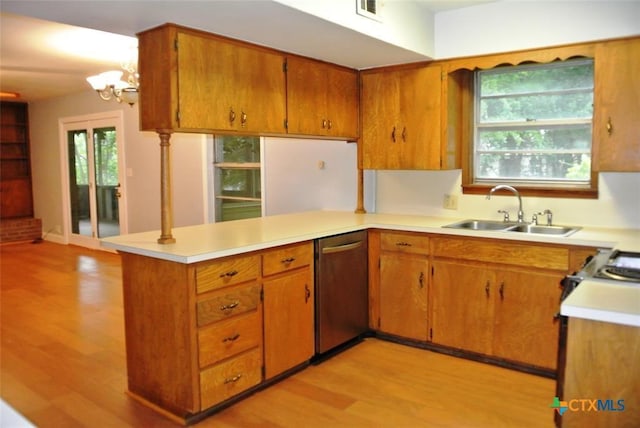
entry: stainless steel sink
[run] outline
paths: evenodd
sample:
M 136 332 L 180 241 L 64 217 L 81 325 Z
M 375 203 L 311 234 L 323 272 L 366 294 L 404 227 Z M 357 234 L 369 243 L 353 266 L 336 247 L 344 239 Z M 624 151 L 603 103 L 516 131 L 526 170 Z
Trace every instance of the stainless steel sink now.
M 460 229 L 477 230 L 485 230 L 496 231 L 505 230 L 510 227 L 517 225 L 517 223 L 513 222 L 496 221 L 486 220 L 469 219 L 464 221 L 458 222 L 443 226 L 443 227 L 448 228 Z
M 558 226 L 550 226 L 527 224 L 519 224 L 506 229 L 506 230 L 510 232 L 516 232 L 534 234 L 554 235 L 559 236 L 568 236 L 572 234 L 581 229 L 580 227 Z
M 443 226 L 445 228 L 473 230 L 488 231 L 498 231 L 522 233 L 561 236 L 565 237 L 570 235 L 581 229 L 581 227 L 559 226 L 548 226 L 523 223 L 473 219 L 468 219 Z

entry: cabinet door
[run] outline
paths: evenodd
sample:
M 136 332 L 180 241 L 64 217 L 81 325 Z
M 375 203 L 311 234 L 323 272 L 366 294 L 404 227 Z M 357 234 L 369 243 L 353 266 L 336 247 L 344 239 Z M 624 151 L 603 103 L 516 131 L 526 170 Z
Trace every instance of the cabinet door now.
M 358 109 L 357 72 L 331 65 L 298 57 L 289 57 L 287 61 L 287 93 L 288 133 L 293 134 L 356 138 L 358 134 Z
M 298 134 L 317 135 L 325 118 L 325 112 L 327 108 L 327 95 L 326 90 L 327 79 L 323 69 L 316 62 L 297 57 L 288 57 L 287 62 L 287 107 L 288 134 Z
M 427 302 L 429 265 L 428 258 L 409 254 L 387 253 L 380 256 L 380 331 L 408 338 L 426 341 L 428 336 Z
M 432 341 L 439 344 L 489 355 L 491 353 L 493 329 L 493 294 L 497 292 L 494 282 L 494 273 L 489 269 L 459 263 L 436 260 L 433 264 L 432 293 Z
M 259 133 L 285 133 L 286 107 L 286 77 L 284 71 L 284 57 L 276 53 L 240 46 L 234 46 L 238 59 L 235 65 L 231 89 L 235 94 L 235 100 L 233 105 L 236 110 L 235 129 L 240 132 Z
M 593 129 L 597 147 L 596 158 L 597 171 L 605 171 L 636 172 L 640 171 L 640 128 L 637 121 L 640 116 L 640 81 L 637 74 L 640 69 L 640 38 L 608 42 L 597 45 L 595 64 L 595 104 Z
M 324 67 L 327 78 L 326 94 L 327 92 L 327 117 L 328 121 L 327 125 L 326 134 L 334 137 L 357 138 L 359 134 L 358 129 L 358 81 L 357 72 L 328 65 Z
M 184 129 L 202 129 L 233 130 L 237 126 L 230 120 L 233 108 L 237 111 L 235 85 L 235 65 L 238 61 L 238 55 L 239 51 L 235 45 L 228 43 L 224 43 L 209 37 L 182 33 L 178 33 L 178 88 L 179 110 L 179 128 Z
M 440 111 L 441 89 L 441 73 L 440 66 L 429 66 L 403 72 L 400 83 L 400 113 L 401 121 L 397 131 L 400 150 L 400 169 L 440 169 Z
M 191 130 L 204 129 L 253 133 L 283 133 L 286 114 L 285 96 L 286 92 L 282 55 L 251 48 L 205 36 L 178 33 L 178 79 L 179 123 L 180 129 Z
M 363 168 L 368 169 L 440 169 L 441 69 L 438 65 L 418 68 L 396 70 L 366 74 L 362 75 L 362 102 Z
M 561 289 L 559 284 L 562 278 L 560 274 L 533 272 L 500 270 L 496 272 L 497 277 L 495 297 L 496 301 L 493 346 L 493 354 L 499 357 L 547 368 L 555 369 L 557 360 L 558 331 L 559 327 L 555 316 L 559 310 Z
M 361 100 L 363 169 L 400 169 L 399 148 L 397 142 L 397 136 L 394 143 L 394 137 L 399 119 L 400 85 L 399 74 L 395 72 L 376 72 L 361 75 L 362 89 Z
M 263 305 L 264 315 L 264 342 L 265 364 L 265 378 L 271 378 L 311 358 L 314 352 L 314 303 L 313 276 L 310 268 L 308 267 L 264 282 L 264 301 Z

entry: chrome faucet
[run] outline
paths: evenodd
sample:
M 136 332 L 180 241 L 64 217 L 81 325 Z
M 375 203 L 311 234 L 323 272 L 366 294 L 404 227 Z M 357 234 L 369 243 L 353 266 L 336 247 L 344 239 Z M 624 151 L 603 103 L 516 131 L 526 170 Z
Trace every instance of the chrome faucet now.
M 492 188 L 489 192 L 485 198 L 489 200 L 494 192 L 501 189 L 508 190 L 514 193 L 515 196 L 517 196 L 519 205 L 517 216 L 517 223 L 524 223 L 524 215 L 522 207 L 522 200 L 519 192 L 514 187 L 506 185 L 499 185 Z

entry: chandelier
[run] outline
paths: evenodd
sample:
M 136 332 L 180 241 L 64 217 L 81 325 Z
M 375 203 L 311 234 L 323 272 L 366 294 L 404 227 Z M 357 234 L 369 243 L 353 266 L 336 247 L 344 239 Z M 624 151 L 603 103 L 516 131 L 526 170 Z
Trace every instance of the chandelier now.
M 103 100 L 107 101 L 113 99 L 120 103 L 124 102 L 132 106 L 138 101 L 138 90 L 139 86 L 137 69 L 137 58 L 126 61 L 121 66 L 124 72 L 119 70 L 107 71 L 87 78 L 87 81 Z M 127 74 L 126 80 L 122 79 L 125 71 Z

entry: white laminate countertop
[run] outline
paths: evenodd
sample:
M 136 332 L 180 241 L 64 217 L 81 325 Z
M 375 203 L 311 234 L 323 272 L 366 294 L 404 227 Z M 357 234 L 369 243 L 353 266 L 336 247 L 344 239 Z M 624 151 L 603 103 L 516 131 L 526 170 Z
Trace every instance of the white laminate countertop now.
M 604 321 L 619 324 L 640 327 L 640 284 L 624 283 L 598 280 L 586 279 L 561 303 L 561 314 L 566 316 L 598 321 Z
M 120 251 L 188 264 L 208 260 L 359 230 L 374 228 L 463 236 L 494 238 L 509 240 L 607 248 L 640 252 L 640 229 L 584 228 L 567 237 L 527 234 L 514 232 L 465 230 L 444 228 L 442 226 L 465 219 L 409 215 L 377 214 L 360 214 L 338 211 L 311 211 L 299 213 L 176 228 L 171 231 L 176 242 L 172 244 L 157 244 L 161 231 L 145 232 L 106 238 L 101 241 L 102 246 Z M 565 315 L 630 325 L 640 326 L 640 286 L 617 285 L 597 280 L 586 280 L 561 304 L 561 313 Z
M 171 231 L 176 242 L 172 244 L 157 244 L 161 231 L 144 232 L 105 238 L 101 242 L 104 247 L 131 253 L 188 264 L 232 255 L 364 229 L 375 228 L 465 236 L 481 237 L 536 242 L 623 249 L 629 251 L 640 251 L 640 230 L 631 229 L 584 228 L 567 237 L 498 231 L 481 231 L 441 228 L 443 226 L 463 219 L 409 215 L 377 214 L 358 214 L 340 211 L 310 211 L 298 213 L 175 228 Z

